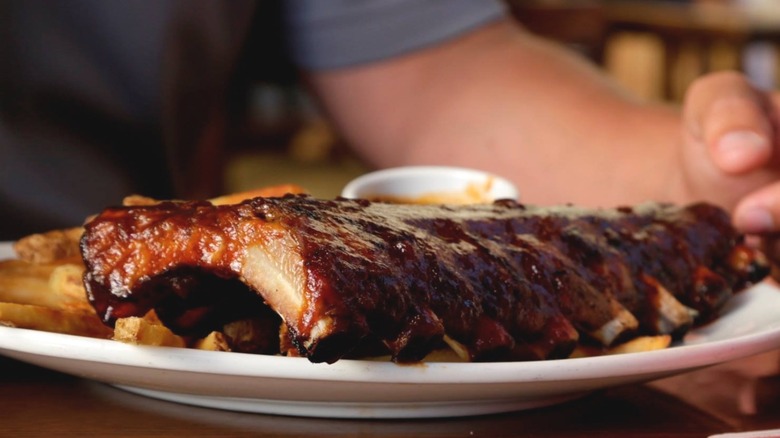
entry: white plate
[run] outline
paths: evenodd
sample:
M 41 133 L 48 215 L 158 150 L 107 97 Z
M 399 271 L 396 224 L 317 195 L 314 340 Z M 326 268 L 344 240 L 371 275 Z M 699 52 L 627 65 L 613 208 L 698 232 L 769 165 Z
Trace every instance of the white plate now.
M 532 362 L 482 363 L 433 363 L 401 366 L 394 363 L 342 360 L 330 365 L 309 363 L 306 359 L 159 347 L 134 346 L 112 341 L 4 327 L 0 327 L 0 353 L 32 364 L 107 383 L 147 396 L 193 405 L 240 411 L 301 416 L 354 418 L 400 418 L 460 416 L 503 412 L 560 403 L 599 389 L 625 384 L 642 382 L 780 348 L 780 290 L 767 282 L 744 292 L 730 302 L 725 315 L 712 324 L 691 332 L 680 345 L 663 350 L 612 356 Z M 8 245 L 0 245 L 0 259 L 10 256 Z

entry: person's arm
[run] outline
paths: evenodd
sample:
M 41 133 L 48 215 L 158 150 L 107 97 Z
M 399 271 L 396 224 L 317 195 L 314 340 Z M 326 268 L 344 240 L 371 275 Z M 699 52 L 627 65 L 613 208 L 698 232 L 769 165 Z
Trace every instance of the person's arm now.
M 309 74 L 310 83 L 339 129 L 359 154 L 378 167 L 412 164 L 452 164 L 491 170 L 518 183 L 524 202 L 546 204 L 570 202 L 586 205 L 615 205 L 649 200 L 683 202 L 710 200 L 732 209 L 744 195 L 776 178 L 776 170 L 755 171 L 767 163 L 769 148 L 751 144 L 757 139 L 767 145 L 773 135 L 762 96 L 737 75 L 723 74 L 703 79 L 690 90 L 683 117 L 677 108 L 640 102 L 618 88 L 600 70 L 561 47 L 528 34 L 508 18 L 451 41 L 391 60 Z M 722 154 L 716 146 L 722 138 L 731 138 L 744 153 L 718 159 Z M 748 135 L 725 137 L 731 131 L 755 133 L 755 138 Z M 780 187 L 771 189 L 770 198 L 780 198 Z M 774 207 L 780 213 L 780 200 Z
M 679 124 L 676 111 L 665 107 L 646 108 L 617 88 L 596 68 L 560 47 L 525 33 L 509 21 L 502 21 L 457 39 L 398 58 L 362 66 L 312 74 L 309 79 L 333 120 L 357 152 L 378 167 L 412 164 L 454 164 L 493 171 L 518 183 L 524 202 L 548 204 L 566 202 L 609 205 L 654 199 L 674 201 L 684 199 L 675 170 Z

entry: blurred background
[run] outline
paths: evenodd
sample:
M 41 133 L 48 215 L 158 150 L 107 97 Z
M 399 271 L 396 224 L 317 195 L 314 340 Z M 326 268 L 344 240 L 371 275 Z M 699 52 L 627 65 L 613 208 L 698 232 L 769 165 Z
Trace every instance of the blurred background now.
M 687 85 L 699 74 L 720 70 L 741 70 L 762 87 L 775 88 L 778 82 L 777 44 L 780 40 L 780 0 L 505 0 L 514 16 L 530 31 L 560 42 L 579 55 L 590 58 L 627 88 L 647 100 L 679 102 Z M 317 196 L 333 197 L 348 180 L 366 171 L 350 154 L 344 145 L 317 112 L 315 106 L 297 82 L 293 73 L 283 67 L 273 74 L 262 77 L 255 76 L 250 62 L 241 66 L 246 85 L 233 94 L 232 105 L 235 126 L 230 129 L 230 146 L 224 161 L 223 192 L 232 192 L 278 183 L 297 183 L 309 189 Z

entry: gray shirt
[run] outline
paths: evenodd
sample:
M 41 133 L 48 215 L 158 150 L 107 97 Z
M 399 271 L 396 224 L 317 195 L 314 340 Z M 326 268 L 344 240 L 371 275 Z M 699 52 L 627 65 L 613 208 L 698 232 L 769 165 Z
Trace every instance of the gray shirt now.
M 162 0 L 138 2 L 131 0 L 62 0 L 8 0 L 0 3 L 0 84 L 0 240 L 15 239 L 29 233 L 72 226 L 106 206 L 118 204 L 125 195 L 136 193 L 159 198 L 186 197 L 186 174 L 198 165 L 193 159 L 203 154 L 195 150 L 207 125 L 223 110 L 237 60 L 254 58 L 261 69 L 291 59 L 294 66 L 311 69 L 339 68 L 391 57 L 446 40 L 502 16 L 505 7 L 497 0 L 316 0 L 258 1 Z M 276 58 L 264 53 L 253 54 L 246 38 L 259 35 L 279 44 Z M 269 39 L 269 32 L 281 34 Z
M 504 14 L 504 4 L 493 0 L 288 0 L 286 19 L 292 57 L 298 65 L 313 69 L 328 69 L 385 59 L 441 42 L 496 19 Z

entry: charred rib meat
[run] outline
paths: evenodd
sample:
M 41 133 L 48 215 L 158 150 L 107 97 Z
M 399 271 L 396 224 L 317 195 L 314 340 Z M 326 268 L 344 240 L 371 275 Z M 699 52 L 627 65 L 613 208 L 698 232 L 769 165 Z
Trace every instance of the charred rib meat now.
M 280 198 L 256 198 L 237 205 L 215 206 L 208 203 L 165 203 L 153 206 L 109 208 L 88 224 L 80 246 L 86 266 L 85 283 L 91 303 L 106 323 L 154 309 L 167 325 L 182 334 L 205 333 L 225 323 L 245 318 L 279 318 L 297 352 L 315 362 L 333 362 L 368 344 L 379 344 L 397 361 L 416 361 L 445 342 L 474 360 L 522 360 L 567 357 L 578 342 L 616 343 L 639 334 L 682 334 L 694 324 L 713 319 L 730 295 L 767 276 L 768 268 L 759 254 L 745 246 L 723 210 L 703 203 L 682 207 L 651 203 L 631 208 L 589 210 L 568 206 L 541 208 L 508 201 L 469 206 L 400 205 L 345 199 L 321 200 L 295 194 Z

